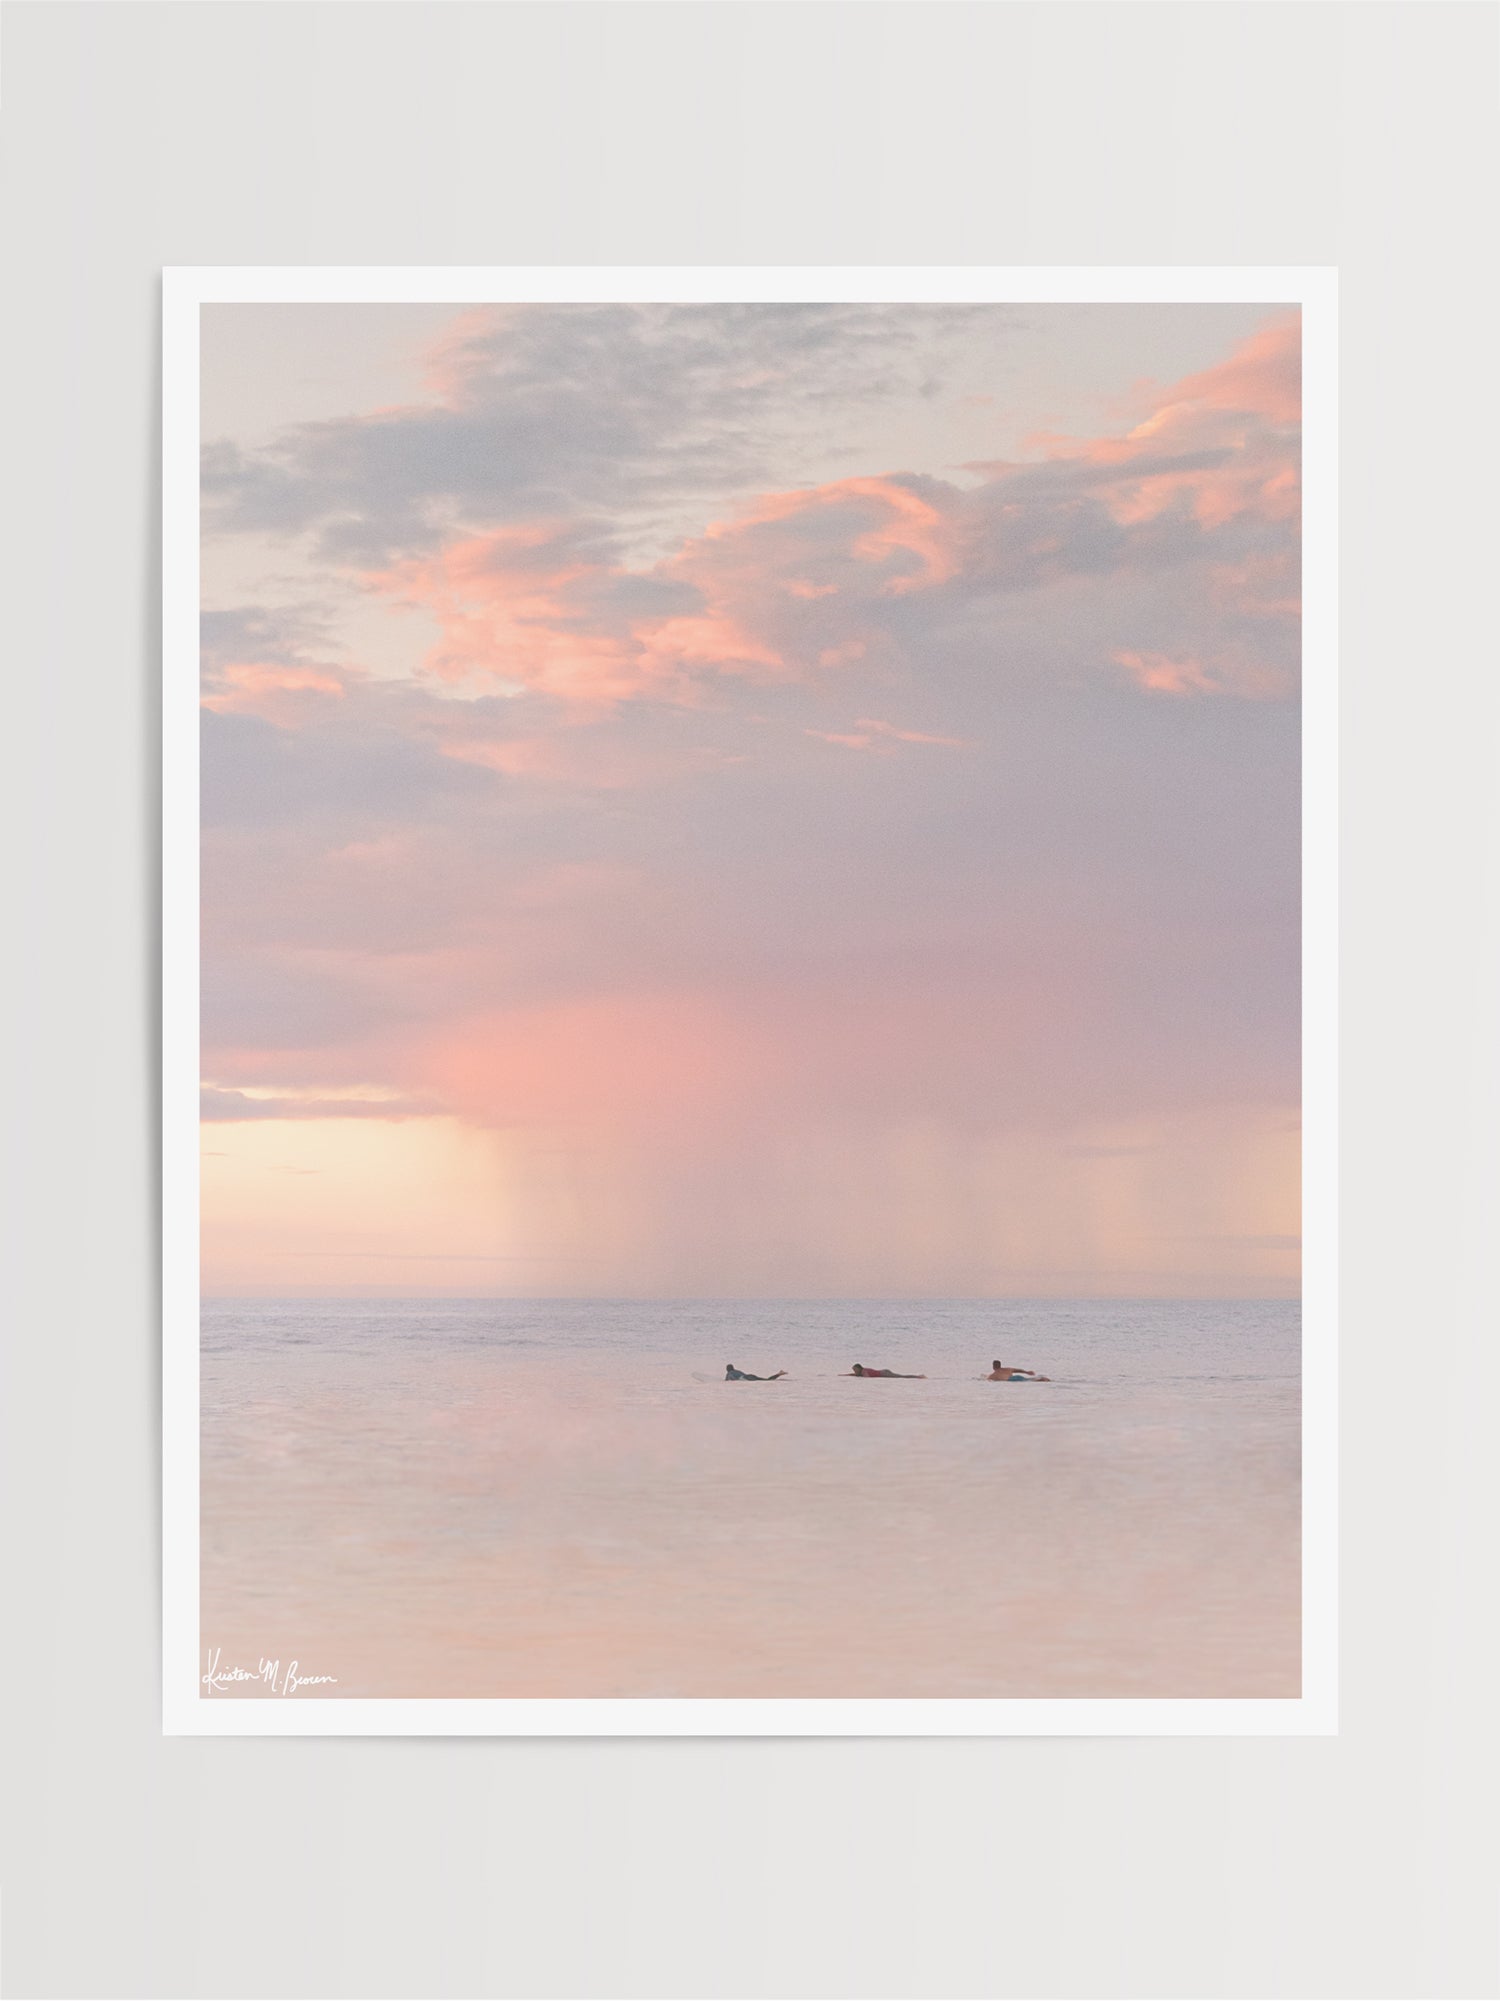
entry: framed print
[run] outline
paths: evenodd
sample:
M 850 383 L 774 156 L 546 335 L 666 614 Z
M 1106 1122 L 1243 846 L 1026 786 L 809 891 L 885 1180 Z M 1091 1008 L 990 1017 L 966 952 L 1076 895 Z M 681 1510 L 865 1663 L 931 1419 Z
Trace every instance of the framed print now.
M 225 1734 L 1286 1734 L 1335 1728 L 1334 279 L 1299 269 L 430 269 L 172 269 L 165 300 L 164 1715 L 169 1732 Z

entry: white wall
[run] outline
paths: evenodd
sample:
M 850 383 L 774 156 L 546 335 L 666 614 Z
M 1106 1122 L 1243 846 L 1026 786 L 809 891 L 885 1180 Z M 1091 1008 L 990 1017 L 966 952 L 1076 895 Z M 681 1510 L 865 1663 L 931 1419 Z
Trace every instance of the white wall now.
M 1497 1162 L 1494 579 L 1496 12 L 1471 5 L 11 5 L 4 10 L 6 523 L 4 848 L 18 951 L 2 984 L 7 1222 L 5 1992 L 15 1996 L 657 1996 L 1436 1997 L 1493 1995 L 1499 1982 L 1493 1573 Z M 1327 1741 L 636 1742 L 164 1741 L 159 1733 L 153 1145 L 157 272 L 164 263 L 393 262 L 1338 263 L 1345 334 L 1345 1555 L 1343 1736 Z

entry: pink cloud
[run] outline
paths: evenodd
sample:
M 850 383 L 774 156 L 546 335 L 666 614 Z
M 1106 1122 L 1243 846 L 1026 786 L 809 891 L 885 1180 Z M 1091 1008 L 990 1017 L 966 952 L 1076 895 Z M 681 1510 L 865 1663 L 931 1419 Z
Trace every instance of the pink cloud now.
M 286 726 L 306 719 L 306 696 L 341 698 L 345 692 L 344 681 L 331 670 L 291 664 L 246 662 L 227 664 L 218 670 L 213 684 L 203 698 L 203 705 L 222 714 L 251 715 Z
M 427 659 L 427 670 L 444 680 L 459 681 L 477 673 L 569 701 L 605 705 L 642 692 L 647 680 L 655 680 L 657 692 L 671 696 L 671 674 L 648 660 L 628 621 L 591 624 L 585 595 L 612 575 L 606 567 L 571 550 L 565 529 L 556 524 L 530 524 L 460 540 L 433 557 L 369 576 L 371 586 L 434 615 L 443 637 Z
M 637 575 L 575 551 L 564 526 L 549 524 L 506 529 L 454 543 L 436 557 L 370 576 L 371 585 L 434 615 L 443 637 L 426 662 L 428 670 L 446 681 L 478 674 L 582 706 L 603 707 L 645 695 L 676 702 L 692 701 L 694 672 L 778 674 L 784 664 L 779 654 L 740 625 L 729 605 L 709 599 L 693 612 L 635 611 L 629 594 Z
M 1265 416 L 1278 425 L 1296 425 L 1301 419 L 1301 336 L 1299 317 L 1264 328 L 1244 342 L 1221 364 L 1179 382 L 1174 393 L 1177 404 L 1198 402 L 1212 408 L 1247 412 Z
M 610 791 L 635 787 L 663 780 L 685 770 L 712 768 L 743 761 L 741 756 L 710 744 L 665 747 L 620 743 L 617 739 L 586 728 L 556 728 L 550 731 L 496 738 L 454 735 L 439 745 L 444 756 L 512 777 Z
M 1177 694 L 1214 691 L 1217 684 L 1200 661 L 1190 658 L 1173 659 L 1163 653 L 1146 653 L 1122 650 L 1111 656 L 1141 687 L 1154 692 Z
M 471 386 L 475 363 L 503 321 L 506 309 L 493 306 L 471 307 L 456 315 L 440 337 L 430 342 L 424 354 L 424 385 L 430 394 L 450 407 L 460 403 Z
M 681 707 L 714 705 L 732 682 L 812 684 L 860 669 L 880 676 L 909 664 L 913 630 L 905 607 L 929 600 L 928 626 L 986 594 L 1022 592 L 1073 575 L 1084 589 L 1104 573 L 1146 576 L 1174 566 L 1200 598 L 1205 623 L 1226 613 L 1259 621 L 1296 616 L 1295 556 L 1283 543 L 1299 507 L 1297 435 L 1299 327 L 1286 323 L 1265 327 L 1221 363 L 1158 392 L 1153 412 L 1122 436 L 1046 440 L 1042 459 L 971 467 L 987 476 L 977 487 L 918 477 L 861 476 L 770 494 L 686 540 L 650 569 L 629 570 L 568 522 L 536 522 L 463 537 L 437 553 L 366 577 L 373 589 L 430 613 L 442 633 L 425 669 L 443 681 L 495 681 L 504 691 L 533 694 L 580 718 L 641 700 Z M 1150 692 L 1281 693 L 1285 676 L 1258 670 L 1246 649 L 1204 659 L 1173 636 L 1135 633 L 1105 656 Z M 560 776 L 581 761 L 532 731 L 447 748 L 450 755 L 516 776 Z M 1119 530 L 1101 566 L 1100 521 Z
M 834 502 L 852 493 L 877 499 L 888 512 L 852 544 L 854 553 L 867 562 L 883 566 L 893 557 L 915 556 L 921 568 L 885 576 L 878 588 L 883 594 L 896 596 L 948 579 L 959 568 L 949 521 L 937 507 L 890 479 L 846 480 L 819 491 L 819 503 Z
M 931 481 L 928 495 L 892 477 L 859 477 L 766 496 L 737 516 L 711 525 L 701 537 L 687 543 L 663 570 L 699 585 L 743 618 L 752 617 L 767 587 L 807 602 L 842 597 L 858 602 L 903 595 L 944 582 L 958 573 L 962 553 L 950 507 L 952 490 Z
M 685 704 L 701 699 L 701 684 L 716 677 L 799 678 L 815 667 L 836 668 L 863 658 L 871 634 L 848 632 L 849 618 L 878 598 L 902 596 L 950 579 L 960 563 L 953 524 L 940 505 L 889 479 L 862 478 L 765 497 L 743 515 L 712 525 L 650 572 L 631 572 L 581 550 L 563 523 L 529 524 L 462 539 L 433 557 L 367 575 L 369 585 L 399 602 L 419 606 L 437 619 L 443 636 L 427 660 L 428 671 L 447 681 L 483 675 L 569 703 L 599 707 L 644 697 Z M 639 608 L 640 586 L 680 602 L 682 609 Z
M 1151 519 L 1182 501 L 1200 523 L 1213 529 L 1249 512 L 1274 522 L 1295 519 L 1301 499 L 1294 431 L 1300 416 L 1300 324 L 1293 322 L 1261 330 L 1216 367 L 1185 379 L 1168 390 L 1154 412 L 1121 440 L 1101 440 L 1086 449 L 1086 457 L 1113 469 L 1111 508 L 1124 523 Z M 1167 450 L 1186 454 L 1207 448 L 1220 450 L 1226 462 L 1214 467 L 1188 467 L 1131 480 L 1132 461 Z
M 1297 438 L 1300 409 L 1300 322 L 1293 320 L 1265 328 L 1241 344 L 1224 362 L 1155 392 L 1151 412 L 1124 435 L 1077 439 L 1039 432 L 1027 442 L 1044 454 L 1041 464 L 1076 466 L 1119 524 L 1140 527 L 1178 509 L 1211 530 L 1247 515 L 1275 523 L 1295 520 L 1300 503 Z M 1012 486 L 1023 486 L 1032 463 L 989 463 L 973 466 Z
M 809 729 L 805 733 L 821 740 L 852 749 L 869 749 L 888 753 L 892 742 L 958 748 L 971 748 L 971 740 L 902 729 L 884 720 L 864 718 L 855 723 L 853 732 L 848 734 Z
M 1290 691 L 1286 676 L 1241 652 L 1227 648 L 1210 659 L 1186 655 L 1174 656 L 1159 652 L 1118 650 L 1110 656 L 1138 686 L 1149 692 L 1176 695 L 1217 694 L 1228 693 L 1249 699 L 1283 699 Z
M 1263 550 L 1235 562 L 1215 563 L 1209 576 L 1215 599 L 1228 610 L 1258 617 L 1297 619 L 1301 611 L 1299 551 L 1295 547 Z

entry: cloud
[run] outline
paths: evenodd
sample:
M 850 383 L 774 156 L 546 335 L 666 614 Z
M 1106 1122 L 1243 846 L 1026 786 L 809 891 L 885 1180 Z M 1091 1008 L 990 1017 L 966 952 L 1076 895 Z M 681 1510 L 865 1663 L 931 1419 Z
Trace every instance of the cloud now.
M 1278 426 L 1297 428 L 1301 419 L 1301 354 L 1300 315 L 1290 310 L 1285 317 L 1250 337 L 1227 360 L 1179 382 L 1166 408 L 1174 411 L 1198 407 L 1263 416 Z
M 287 698 L 317 694 L 341 699 L 345 684 L 339 675 L 310 667 L 261 662 L 232 662 L 220 669 L 216 686 L 204 695 L 204 708 L 216 713 L 255 715 L 274 722 L 279 718 L 301 721 L 303 705 Z
M 204 613 L 200 620 L 200 658 L 204 709 L 221 714 L 251 715 L 286 725 L 302 724 L 318 704 L 306 698 L 340 698 L 344 692 L 346 673 L 326 657 L 329 646 L 329 619 L 317 606 L 274 608 L 242 605 Z
M 842 733 L 809 729 L 806 734 L 840 746 L 860 750 L 870 749 L 888 753 L 895 742 L 956 748 L 971 748 L 970 740 L 904 729 L 880 719 L 862 718 L 857 721 L 852 732 Z
M 215 675 L 228 663 L 251 658 L 287 665 L 303 664 L 310 653 L 327 644 L 329 621 L 325 608 L 305 604 L 272 608 L 259 605 L 242 605 L 203 611 L 200 616 L 200 654 L 205 681 L 211 688 Z
M 1164 654 L 1127 651 L 1118 651 L 1111 657 L 1140 686 L 1148 691 L 1175 695 L 1212 693 L 1234 684 L 1221 678 L 1202 661 L 1189 657 L 1174 659 Z M 1281 692 L 1274 682 L 1268 692 Z
M 254 1093 L 205 1085 L 200 1094 L 200 1118 L 205 1122 L 302 1119 L 355 1118 L 394 1120 L 431 1116 L 443 1109 L 436 1101 L 405 1097 L 389 1092 L 365 1096 L 337 1091 L 327 1097 L 299 1090 L 280 1095 L 259 1088 Z M 283 1172 L 309 1172 L 316 1171 L 287 1165 L 276 1169 Z
M 561 701 L 601 705 L 650 693 L 669 700 L 688 699 L 692 669 L 710 667 L 721 673 L 779 669 L 779 658 L 705 603 L 700 590 L 667 577 L 633 575 L 576 546 L 577 538 L 566 528 L 529 526 L 456 542 L 432 560 L 413 562 L 367 577 L 371 587 L 432 613 L 444 636 L 427 660 L 428 672 L 448 682 L 486 675 L 502 688 L 531 689 Z
M 492 799 L 494 786 L 443 755 L 443 730 L 451 725 L 441 706 L 425 696 L 344 677 L 338 698 L 303 689 L 260 691 L 280 698 L 269 713 L 226 707 L 215 695 L 207 699 L 201 721 L 202 814 L 205 828 L 288 828 L 302 822 L 320 823 L 346 841 L 378 829 L 463 810 L 464 800 Z
M 583 305 L 490 307 L 467 314 L 432 359 L 430 402 L 291 428 L 261 451 L 211 441 L 202 459 L 205 508 L 215 529 L 312 536 L 326 556 L 371 568 L 435 549 L 462 529 L 565 518 L 609 518 L 614 539 L 632 546 L 677 538 L 702 513 L 755 486 L 769 486 L 818 439 L 837 439 L 858 410 L 933 387 L 959 345 L 977 337 L 1002 347 L 1015 310 L 1004 306 L 767 305 Z
M 538 691 L 563 702 L 598 705 L 639 698 L 685 703 L 700 699 L 704 680 L 733 676 L 771 680 L 859 661 L 877 635 L 867 616 L 860 631 L 847 629 L 875 599 L 898 597 L 948 579 L 957 567 L 943 510 L 912 481 L 860 478 L 764 497 L 750 509 L 711 526 L 647 572 L 632 572 L 609 560 L 594 540 L 565 524 L 533 524 L 457 541 L 435 556 L 366 575 L 369 587 L 431 614 L 444 636 L 428 658 L 427 671 L 447 682 L 487 677 L 502 687 Z
M 1290 693 L 1296 666 L 1297 437 L 1284 398 L 1295 377 L 1296 329 L 1270 329 L 1223 365 L 1164 391 L 1158 410 L 1124 437 L 1052 441 L 1042 460 L 974 466 L 975 483 L 908 474 L 850 477 L 763 495 L 682 540 L 645 568 L 628 566 L 588 523 L 548 518 L 452 540 L 436 552 L 363 573 L 366 588 L 429 615 L 442 635 L 425 668 L 441 682 L 539 693 L 560 704 L 595 708 L 633 701 L 688 705 L 714 700 L 726 681 L 814 681 L 864 664 L 899 671 L 961 629 L 1066 585 L 1075 622 L 1096 600 L 1102 639 L 1090 664 L 1097 673 L 1123 668 L 1148 693 L 1262 699 Z M 1056 652 L 1055 607 L 1042 605 L 1047 646 Z
M 688 1192 L 874 1155 L 1030 1133 L 1058 1165 L 1142 1154 L 1149 1121 L 1213 1107 L 1293 1104 L 1298 1072 L 1298 789 L 1295 338 L 1283 328 L 1158 393 L 1127 432 L 1039 443 L 1034 456 L 950 470 L 802 477 L 775 414 L 792 397 L 800 425 L 837 427 L 926 366 L 918 334 L 841 312 L 780 323 L 599 311 L 559 318 L 477 317 L 436 360 L 436 405 L 298 430 L 215 486 L 222 519 L 320 537 L 371 624 L 419 608 L 435 641 L 408 673 L 377 670 L 320 605 L 223 611 L 206 625 L 203 739 L 206 1117 L 402 1123 L 445 1118 L 473 1133 L 551 1135 L 584 1154 L 603 1131 L 620 1178 Z M 571 1183 L 556 1200 L 598 1217 Z

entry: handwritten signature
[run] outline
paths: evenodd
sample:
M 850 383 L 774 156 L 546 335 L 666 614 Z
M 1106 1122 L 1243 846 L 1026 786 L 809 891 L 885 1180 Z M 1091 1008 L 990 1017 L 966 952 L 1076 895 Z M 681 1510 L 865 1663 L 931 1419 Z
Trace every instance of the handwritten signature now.
M 283 1674 L 279 1660 L 260 1658 L 256 1669 L 223 1665 L 221 1649 L 215 1648 L 207 1653 L 207 1671 L 202 1677 L 202 1685 L 212 1692 L 222 1691 L 237 1683 L 259 1683 L 271 1694 L 289 1695 L 301 1687 L 336 1683 L 337 1678 L 331 1675 L 302 1674 L 298 1660 L 291 1661 Z

